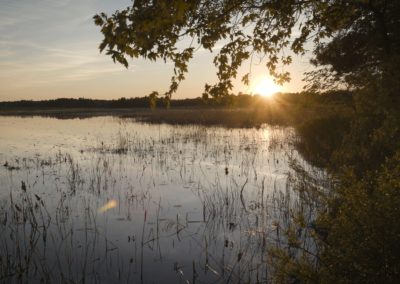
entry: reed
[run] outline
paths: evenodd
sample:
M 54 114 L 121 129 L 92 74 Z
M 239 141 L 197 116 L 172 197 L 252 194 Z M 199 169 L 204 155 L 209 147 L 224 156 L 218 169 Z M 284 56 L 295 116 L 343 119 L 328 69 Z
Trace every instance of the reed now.
M 293 155 L 293 130 L 264 126 L 259 129 L 232 129 L 197 126 L 175 126 L 136 124 L 143 128 L 149 127 L 155 135 L 146 136 L 137 129 L 132 131 L 130 122 L 123 121 L 115 129 L 115 136 L 76 150 L 54 152 L 21 159 L 14 165 L 20 168 L 11 171 L 4 165 L 0 177 L 8 189 L 8 195 L 0 198 L 0 282 L 73 282 L 161 282 L 166 279 L 172 282 L 201 283 L 213 281 L 223 283 L 264 283 L 270 280 L 274 271 L 269 253 L 275 247 L 287 247 L 294 254 L 307 249 L 311 253 L 316 251 L 309 232 L 297 231 L 295 210 L 308 217 L 307 222 L 313 219 L 316 208 L 303 201 L 312 198 L 300 190 L 294 191 L 296 153 Z M 302 244 L 293 242 L 292 233 L 300 237 Z M 311 176 L 307 183 L 314 181 Z M 322 182 L 317 185 L 322 190 Z

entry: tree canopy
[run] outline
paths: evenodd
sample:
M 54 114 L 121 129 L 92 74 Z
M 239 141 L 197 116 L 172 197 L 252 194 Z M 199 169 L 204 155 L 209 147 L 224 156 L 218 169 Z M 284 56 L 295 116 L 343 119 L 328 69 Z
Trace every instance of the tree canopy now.
M 213 52 L 218 42 L 223 46 L 217 51 L 214 58 L 218 80 L 217 84 L 205 86 L 205 94 L 217 97 L 229 94 L 233 87 L 232 79 L 240 75 L 244 83 L 249 84 L 249 74 L 238 74 L 238 68 L 245 62 L 256 56 L 263 58 L 267 70 L 280 84 L 290 80 L 290 74 L 282 67 L 292 62 L 292 54 L 304 54 L 308 46 L 306 42 L 311 42 L 314 55 L 312 62 L 318 67 L 306 76 L 310 82 L 309 86 L 319 90 L 338 87 L 356 87 L 363 83 L 362 79 L 366 73 L 381 77 L 384 63 L 390 57 L 399 53 L 399 34 L 398 30 L 400 7 L 399 1 L 394 0 L 211 0 L 134 0 L 132 5 L 109 16 L 104 13 L 94 16 L 95 24 L 101 27 L 104 38 L 99 47 L 115 60 L 128 68 L 128 59 L 142 57 L 153 61 L 161 60 L 174 62 L 174 72 L 169 90 L 165 93 L 168 98 L 175 92 L 188 70 L 188 63 L 199 47 Z M 183 38 L 191 38 L 190 44 L 184 48 L 176 47 Z

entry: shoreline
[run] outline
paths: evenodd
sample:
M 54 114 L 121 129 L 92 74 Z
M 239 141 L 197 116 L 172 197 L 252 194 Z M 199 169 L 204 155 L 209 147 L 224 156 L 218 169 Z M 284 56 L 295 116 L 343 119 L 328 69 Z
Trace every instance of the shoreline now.
M 342 107 L 337 108 L 317 106 L 312 106 L 308 108 L 304 106 L 286 104 L 280 105 L 239 108 L 227 108 L 175 107 L 169 109 L 161 108 L 152 109 L 148 108 L 77 108 L 15 109 L 0 109 L 0 116 L 9 116 L 30 117 L 35 116 L 48 117 L 60 119 L 83 119 L 101 116 L 111 116 L 123 118 L 133 118 L 139 121 L 149 123 L 186 124 L 213 125 L 232 127 L 258 127 L 265 123 L 273 125 L 292 126 L 297 125 L 309 120 L 324 116 L 339 114 L 348 115 L 348 110 Z

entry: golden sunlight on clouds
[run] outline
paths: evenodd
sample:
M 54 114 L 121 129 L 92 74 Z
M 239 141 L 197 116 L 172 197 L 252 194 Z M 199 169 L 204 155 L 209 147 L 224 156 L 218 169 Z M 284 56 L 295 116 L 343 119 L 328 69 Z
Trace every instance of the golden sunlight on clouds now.
M 254 83 L 250 90 L 251 90 L 251 93 L 260 95 L 266 97 L 270 97 L 274 95 L 274 94 L 282 91 L 282 86 L 280 86 L 274 83 L 273 80 L 265 78 L 261 78 L 259 79 L 254 81 Z
M 101 213 L 103 213 L 111 209 L 116 207 L 118 203 L 117 202 L 116 200 L 112 200 L 110 201 L 100 208 L 99 208 L 98 212 Z

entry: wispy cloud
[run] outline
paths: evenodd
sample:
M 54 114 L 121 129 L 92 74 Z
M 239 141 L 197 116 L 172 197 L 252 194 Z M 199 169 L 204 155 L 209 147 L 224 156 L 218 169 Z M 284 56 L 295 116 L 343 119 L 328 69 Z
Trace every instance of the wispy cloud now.
M 54 1 L 46 0 L 25 1 L 3 0 L 0 4 L 0 82 L 3 86 L 8 85 L 8 89 L 23 88 L 30 85 L 51 84 L 61 82 L 89 80 L 108 74 L 124 71 L 121 65 L 114 65 L 108 57 L 99 54 L 97 47 L 100 36 L 92 22 L 92 15 L 96 13 L 94 6 L 99 4 L 100 0 L 87 0 L 78 2 L 69 0 Z M 12 85 L 16 80 L 22 83 Z
M 34 45 L 36 44 L 24 44 L 21 48 L 27 48 L 36 55 L 32 57 L 26 55 L 16 58 L 14 56 L 0 61 L 0 80 L 4 81 L 18 78 L 24 85 L 35 84 L 33 85 L 70 81 L 94 79 L 97 77 L 106 74 L 115 73 L 125 71 L 121 65 L 112 64 L 109 59 L 91 50 L 70 50 L 55 48 L 50 48 Z M 21 45 L 14 43 L 8 43 L 18 49 Z M 15 88 L 22 87 L 19 83 Z M 129 68 L 132 72 L 133 67 Z

